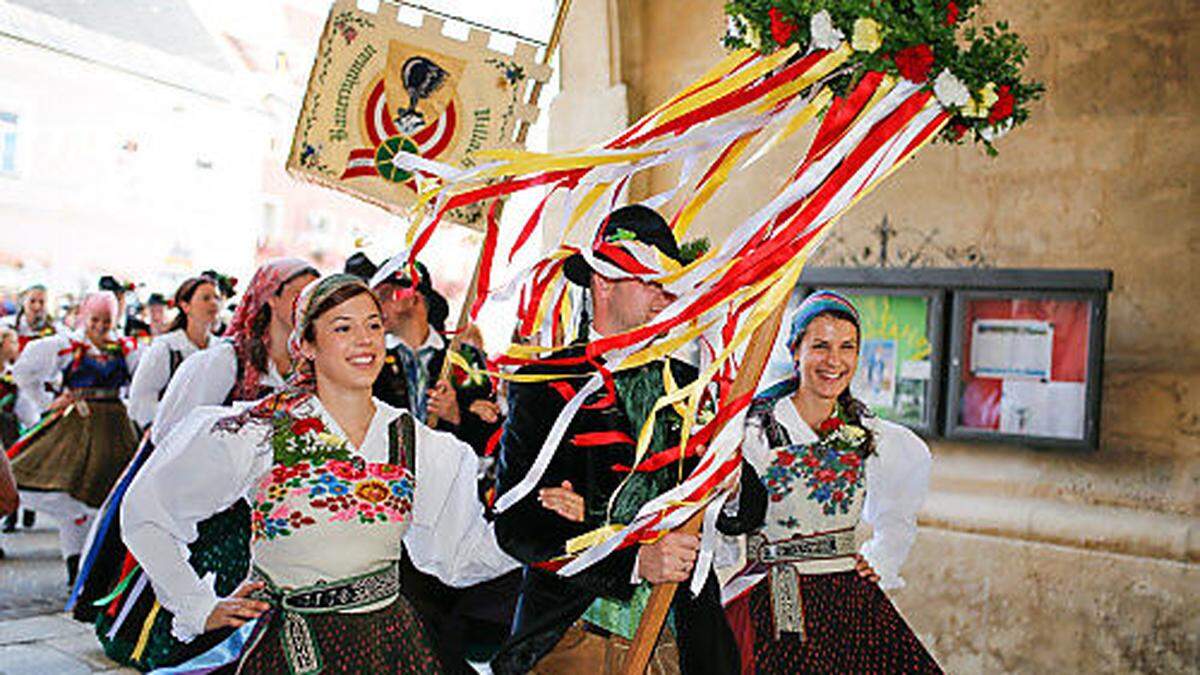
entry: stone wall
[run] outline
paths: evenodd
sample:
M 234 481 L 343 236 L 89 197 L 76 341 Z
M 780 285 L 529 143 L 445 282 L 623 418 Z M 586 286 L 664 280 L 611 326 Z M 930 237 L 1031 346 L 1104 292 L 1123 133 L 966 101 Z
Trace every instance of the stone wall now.
M 988 15 L 1006 18 L 1030 45 L 1030 72 L 1049 88 L 1026 127 L 999 141 L 995 160 L 975 148 L 932 145 L 846 216 L 821 256 L 828 262 L 873 243 L 873 230 L 886 214 L 902 248 L 926 245 L 925 260 L 941 266 L 964 262 L 968 250 L 997 267 L 1110 268 L 1116 276 L 1109 306 L 1100 450 L 1096 453 L 1048 451 L 1014 445 L 931 442 L 935 458 L 933 489 L 921 517 L 922 531 L 905 572 L 910 586 L 892 596 L 935 654 L 951 672 L 1194 672 L 1200 658 L 1200 410 L 1200 323 L 1191 316 L 1200 306 L 1200 217 L 1195 190 L 1200 135 L 1193 130 L 1199 109 L 1192 71 L 1197 60 L 1200 4 L 1186 0 L 992 0 Z M 567 147 L 604 138 L 685 85 L 721 56 L 718 38 L 724 26 L 720 0 L 575 0 L 563 50 L 563 91 L 551 112 L 551 145 Z M 772 193 L 806 139 L 800 139 L 731 181 L 695 232 L 719 237 Z M 670 187 L 677 175 L 669 168 L 643 177 L 632 187 L 634 200 Z

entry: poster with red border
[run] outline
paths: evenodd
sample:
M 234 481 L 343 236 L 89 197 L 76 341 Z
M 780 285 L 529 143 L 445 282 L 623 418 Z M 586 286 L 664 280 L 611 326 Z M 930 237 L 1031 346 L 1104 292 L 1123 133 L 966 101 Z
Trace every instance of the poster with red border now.
M 962 354 L 961 381 L 958 422 L 964 429 L 1081 440 L 1084 436 L 1091 302 L 1083 299 L 976 298 L 965 301 Z M 1018 338 L 990 342 L 987 346 L 971 344 L 981 336 L 980 327 L 994 331 L 1008 327 Z M 1038 339 L 1045 340 L 1044 348 L 1049 360 L 1048 378 L 1029 363 L 1037 361 Z M 981 354 L 986 354 L 989 368 L 976 367 Z M 1011 368 L 998 367 L 1007 361 L 1011 362 Z

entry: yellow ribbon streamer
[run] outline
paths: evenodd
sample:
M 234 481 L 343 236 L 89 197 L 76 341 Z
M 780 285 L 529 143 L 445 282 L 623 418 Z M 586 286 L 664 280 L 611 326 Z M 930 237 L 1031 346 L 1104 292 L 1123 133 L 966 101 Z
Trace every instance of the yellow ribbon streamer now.
M 566 543 L 565 550 L 570 557 L 581 552 L 605 541 L 611 536 L 621 532 L 625 527 L 620 524 L 608 524 L 583 534 L 570 539 Z
M 156 600 L 147 616 L 137 642 L 130 656 L 130 661 L 136 661 L 140 660 L 147 646 L 151 630 L 154 624 L 161 607 L 158 601 Z

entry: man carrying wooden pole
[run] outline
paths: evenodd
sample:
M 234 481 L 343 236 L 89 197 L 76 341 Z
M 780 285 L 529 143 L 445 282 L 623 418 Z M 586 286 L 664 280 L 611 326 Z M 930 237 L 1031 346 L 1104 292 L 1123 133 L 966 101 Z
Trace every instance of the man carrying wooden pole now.
M 510 392 L 510 413 L 501 442 L 498 491 L 505 494 L 528 474 L 559 415 L 598 372 L 606 382 L 582 400 L 538 482 L 539 487 L 496 516 L 496 532 L 502 548 L 527 564 L 512 635 L 492 664 L 496 673 L 618 673 L 649 601 L 673 610 L 672 628 L 646 652 L 655 672 L 728 673 L 738 670 L 738 652 L 721 607 L 716 577 L 710 570 L 697 597 L 688 593 L 666 598 L 661 590 L 691 577 L 701 543 L 695 533 L 678 532 L 620 550 L 577 574 L 561 577 L 546 562 L 569 553 L 576 539 L 602 527 L 630 523 L 644 504 L 675 487 L 696 465 L 701 457 L 680 452 L 682 416 L 673 408 L 659 409 L 653 418 L 644 461 L 637 461 L 635 440 L 661 397 L 696 380 L 699 371 L 689 363 L 667 356 L 610 374 L 587 356 L 587 344 L 576 344 L 519 370 Z M 585 332 L 593 341 L 629 333 L 648 323 L 674 299 L 659 284 L 631 277 L 614 278 L 596 271 L 586 257 L 578 253 L 567 261 L 563 271 L 571 282 L 591 292 L 591 323 Z M 613 210 L 592 250 L 593 259 L 620 268 L 631 260 L 614 249 L 637 255 L 653 252 L 678 262 L 680 255 L 675 236 L 658 213 L 640 204 Z M 736 503 L 723 511 L 716 524 L 720 531 L 734 536 L 760 520 L 766 505 L 766 492 L 752 468 L 742 465 Z

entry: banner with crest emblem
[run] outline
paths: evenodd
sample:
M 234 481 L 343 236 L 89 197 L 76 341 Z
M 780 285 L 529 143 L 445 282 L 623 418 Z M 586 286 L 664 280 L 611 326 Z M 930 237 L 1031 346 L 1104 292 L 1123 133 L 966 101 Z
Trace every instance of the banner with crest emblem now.
M 398 21 L 396 5 L 381 3 L 377 12 L 364 11 L 355 0 L 337 0 L 332 6 L 319 45 L 286 166 L 293 176 L 347 193 L 405 216 L 416 203 L 423 173 L 414 167 L 413 157 L 469 169 L 477 164 L 482 151 L 514 147 L 519 123 L 534 123 L 539 109 L 528 101 L 532 81 L 547 82 L 551 68 L 536 61 L 536 45 L 518 41 L 512 54 L 490 48 L 491 33 L 471 26 L 464 41 L 444 34 L 445 20 L 423 13 L 419 27 Z M 475 228 L 483 227 L 484 209 L 474 204 L 446 215 L 452 220 Z

